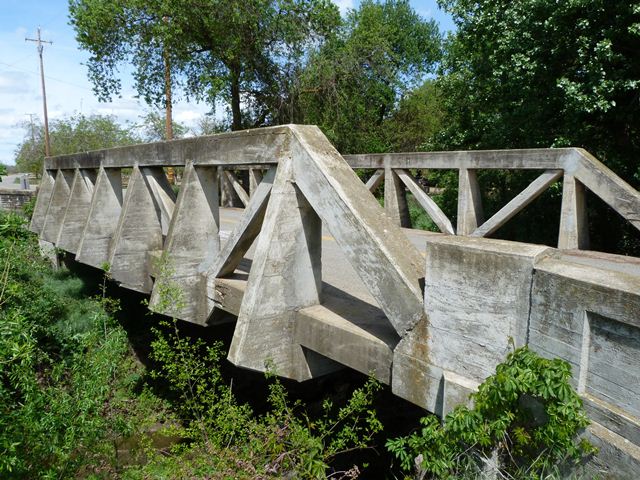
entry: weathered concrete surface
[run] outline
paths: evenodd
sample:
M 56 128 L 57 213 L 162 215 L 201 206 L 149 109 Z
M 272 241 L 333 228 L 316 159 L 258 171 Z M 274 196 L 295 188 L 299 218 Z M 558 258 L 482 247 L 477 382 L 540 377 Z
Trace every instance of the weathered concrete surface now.
M 344 155 L 345 159 L 352 168 L 372 168 L 379 169 L 387 167 L 405 169 L 504 169 L 560 169 L 564 167 L 565 163 L 575 157 L 575 148 L 559 148 L 557 149 L 527 149 L 505 150 L 461 151 L 433 152 L 418 152 Z
M 0 210 L 10 211 L 14 212 L 21 211 L 23 206 L 36 196 L 36 190 L 12 189 L 0 189 Z
M 409 228 L 411 224 L 405 193 L 405 189 L 403 184 L 394 170 L 386 167 L 384 175 L 384 208 L 386 214 L 395 225 L 405 228 Z
M 398 229 L 382 212 L 379 204 L 317 127 L 304 126 L 291 126 L 294 137 L 291 144 L 296 183 L 314 209 L 320 216 L 342 249 L 349 262 L 379 304 L 398 333 L 402 335 L 423 317 L 420 280 L 422 273 L 421 256 L 404 235 L 397 235 Z M 394 285 L 394 291 L 389 290 L 388 285 Z
M 112 237 L 117 227 L 121 212 L 123 200 L 123 189 L 120 169 L 108 169 L 100 168 L 97 177 L 87 219 L 77 248 L 76 261 L 99 268 L 109 261 L 109 248 Z
M 56 176 L 52 194 L 46 216 L 42 227 L 41 238 L 46 241 L 53 243 L 57 241 L 68 202 L 70 194 L 70 190 L 74 174 L 73 170 L 58 170 Z
M 584 149 L 576 148 L 573 152 L 573 164 L 575 169 L 572 173 L 578 180 L 639 230 L 640 230 L 640 193 L 625 182 L 607 167 Z M 569 170 L 565 166 L 565 171 Z
M 208 275 L 213 281 L 220 276 L 225 276 L 233 273 L 258 235 L 262 226 L 267 205 L 275 177 L 276 169 L 272 168 L 265 175 L 255 192 L 241 219 L 230 234 L 219 254 L 215 255 L 209 255 L 208 260 L 205 265 Z M 211 285 L 212 290 L 216 285 Z
M 294 328 L 297 310 L 320 303 L 321 287 L 321 221 L 302 194 L 293 183 L 293 164 L 285 161 L 279 165 L 266 209 L 262 232 L 258 239 L 254 258 L 228 356 L 229 360 L 236 365 L 257 370 L 265 369 L 265 360 L 269 359 L 278 375 L 298 380 L 308 379 L 333 366 L 329 364 L 309 364 L 300 345 L 294 342 Z
M 164 243 L 165 263 L 161 276 L 157 278 L 150 300 L 150 310 L 197 323 L 203 323 L 202 319 L 208 316 L 205 291 L 206 287 L 206 278 L 198 268 L 209 255 L 216 255 L 220 251 L 219 230 L 218 182 L 218 169 L 214 167 L 196 167 L 190 162 L 185 168 L 182 184 Z M 167 289 L 179 288 L 177 303 L 167 304 Z
M 263 370 L 268 359 L 280 375 L 303 380 L 344 365 L 375 376 L 391 385 L 396 394 L 443 415 L 462 402 L 508 353 L 510 336 L 518 346 L 527 343 L 544 353 L 562 356 L 574 365 L 576 385 L 595 423 L 589 434 L 605 443 L 615 465 L 621 455 L 635 466 L 640 435 L 638 375 L 640 300 L 639 261 L 584 253 L 564 253 L 544 247 L 475 238 L 450 237 L 412 232 L 404 237 L 368 191 L 382 176 L 374 179 L 365 187 L 315 126 L 285 126 L 272 129 L 120 149 L 46 160 L 49 169 L 101 166 L 77 257 L 95 265 L 111 244 L 112 273 L 125 287 L 148 292 L 152 285 L 151 271 L 162 285 L 162 269 L 152 261 L 164 256 L 179 258 L 169 279 L 177 280 L 190 298 L 186 312 L 167 304 L 163 310 L 200 323 L 216 324 L 221 309 L 239 315 L 229 359 L 248 368 Z M 639 226 L 640 194 L 577 149 L 492 152 L 457 152 L 356 157 L 358 165 L 386 171 L 386 177 L 413 187 L 428 211 L 432 205 L 402 168 L 452 168 L 460 171 L 458 235 L 485 235 L 499 227 L 564 172 L 565 186 L 561 247 L 580 246 L 585 223 L 581 205 L 586 185 L 634 225 Z M 261 168 L 278 163 L 276 186 L 267 177 L 258 187 L 255 175 L 247 210 L 227 210 L 237 216 L 235 228 L 222 227 L 229 218 L 215 222 L 215 179 L 194 181 L 198 168 Z M 483 226 L 476 169 L 481 168 L 550 168 Z M 69 205 L 64 174 L 59 171 L 39 199 L 34 228 L 55 231 L 61 205 Z M 165 165 L 179 165 L 192 158 L 177 208 L 161 169 Z M 135 167 L 123 209 L 119 171 L 110 178 L 103 166 Z M 447 219 L 431 208 L 444 230 L 453 233 Z M 392 181 L 397 201 L 403 184 Z M 419 255 L 426 241 L 426 263 Z M 219 233 L 222 250 L 214 245 Z M 154 291 L 153 305 L 160 304 Z
M 61 225 L 60 231 L 56 242 L 56 246 L 68 252 L 76 254 L 88 216 L 90 208 L 94 185 L 96 180 L 96 172 L 92 170 L 76 169 L 70 193 L 70 198 L 67 205 Z
M 277 159 L 289 155 L 290 126 L 276 126 L 258 129 L 232 132 L 208 136 L 203 136 L 152 143 L 141 144 L 53 157 L 47 159 L 47 168 L 52 170 L 59 169 L 92 168 L 126 168 L 136 165 L 140 167 L 181 166 L 192 160 L 195 165 L 225 166 L 236 165 L 267 165 L 277 163 Z
M 604 431 L 605 435 L 598 443 L 609 442 L 609 437 L 619 436 L 627 440 L 606 449 L 600 456 L 600 463 L 624 464 L 616 460 L 621 448 L 636 467 L 640 466 L 640 455 L 636 455 L 640 447 L 640 259 L 590 252 L 556 252 L 556 254 L 537 263 L 534 277 L 530 323 L 530 346 L 545 356 L 562 358 L 572 365 L 574 376 L 574 385 L 583 397 L 587 411 L 595 423 L 592 436 Z M 615 456 L 608 460 L 606 454 Z
M 147 252 L 162 249 L 163 245 L 162 214 L 160 201 L 154 194 L 151 182 L 155 182 L 159 184 L 167 196 L 172 196 L 173 192 L 161 168 L 139 168 L 135 166 L 130 178 L 126 195 L 117 227 L 111 240 L 109 252 L 109 261 L 112 277 L 124 287 L 144 293 L 151 293 L 152 283 L 147 264 Z
M 458 195 L 457 228 L 455 232 L 459 235 L 469 235 L 478 228 L 478 226 L 484 222 L 481 194 L 477 178 L 477 172 L 473 169 L 463 168 L 459 170 Z
M 558 248 L 563 249 L 586 249 L 589 245 L 589 238 L 586 202 L 586 191 L 584 185 L 581 183 L 572 175 L 565 174 L 563 181 L 563 191 L 559 231 Z
M 511 348 L 510 339 L 520 346 L 526 344 L 533 266 L 536 259 L 550 251 L 547 247 L 495 240 L 444 236 L 433 236 L 427 240 L 424 297 L 425 318 L 401 340 L 394 352 L 393 391 L 400 396 L 439 413 L 435 405 L 450 405 L 470 391 L 467 385 L 476 385 L 493 373 L 495 366 L 505 358 Z M 449 392 L 442 384 L 444 372 L 458 373 L 459 377 L 448 380 Z M 461 385 L 453 387 L 457 379 Z
M 55 180 L 54 173 L 47 170 L 43 169 L 42 179 L 38 190 L 36 203 L 29 228 L 33 232 L 40 234 L 46 218 L 53 189 Z
M 389 384 L 391 379 L 391 368 L 393 357 L 393 350 L 399 338 L 380 309 L 347 294 L 328 285 L 323 285 L 323 305 L 316 305 L 299 310 L 296 320 L 294 338 L 295 342 L 364 374 L 370 374 L 380 381 Z

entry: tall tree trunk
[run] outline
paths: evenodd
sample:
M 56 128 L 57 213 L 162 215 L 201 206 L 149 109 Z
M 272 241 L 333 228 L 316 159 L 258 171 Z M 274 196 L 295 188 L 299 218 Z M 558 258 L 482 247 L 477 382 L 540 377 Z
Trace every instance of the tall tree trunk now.
M 231 97 L 232 119 L 232 131 L 242 130 L 242 115 L 240 105 L 240 65 L 234 65 L 230 68 L 231 78 Z
M 165 140 L 169 140 L 173 139 L 172 110 L 172 100 L 171 77 L 171 69 L 168 51 L 165 46 L 163 54 L 164 64 L 165 98 Z

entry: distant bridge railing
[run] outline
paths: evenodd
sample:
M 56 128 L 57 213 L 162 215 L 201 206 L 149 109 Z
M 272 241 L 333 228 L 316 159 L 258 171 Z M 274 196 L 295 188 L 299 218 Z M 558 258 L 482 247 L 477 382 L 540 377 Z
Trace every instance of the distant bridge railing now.
M 405 188 L 413 194 L 415 199 L 432 219 L 442 233 L 486 237 L 493 233 L 526 207 L 555 182 L 562 179 L 563 185 L 558 247 L 562 249 L 588 249 L 589 237 L 585 196 L 587 188 L 640 231 L 640 194 L 585 150 L 578 148 L 435 152 L 344 155 L 345 159 L 352 168 L 376 169 L 366 186 L 373 191 L 384 180 L 385 211 L 398 224 L 409 227 L 404 194 Z M 523 170 L 545 170 L 542 174 L 490 218 L 484 221 L 480 189 L 477 178 L 477 171 L 484 169 Z M 457 226 L 453 227 L 451 222 L 434 201 L 430 198 L 409 173 L 409 169 L 424 169 L 433 170 L 454 169 L 458 171 L 459 184 L 458 193 Z

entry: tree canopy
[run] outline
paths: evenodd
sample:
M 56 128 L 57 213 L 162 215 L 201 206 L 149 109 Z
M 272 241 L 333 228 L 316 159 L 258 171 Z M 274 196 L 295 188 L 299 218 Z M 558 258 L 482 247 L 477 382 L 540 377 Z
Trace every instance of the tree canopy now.
M 356 10 L 351 10 L 339 32 L 316 50 L 302 76 L 301 100 L 306 123 L 317 123 L 343 153 L 388 150 L 389 144 L 383 125 L 395 110 L 401 97 L 422 83 L 438 61 L 440 52 L 440 38 L 437 24 L 432 20 L 426 20 L 414 11 L 407 0 L 388 0 L 381 2 L 364 0 Z
M 170 63 L 173 83 L 178 84 L 189 97 L 208 100 L 213 106 L 219 97 L 229 102 L 233 129 L 260 126 L 273 121 L 270 117 L 281 117 L 286 111 L 286 93 L 292 77 L 298 70 L 307 47 L 318 42 L 332 31 L 339 22 L 338 8 L 330 0 L 123 0 L 115 3 L 110 0 L 70 0 L 70 18 L 81 47 L 91 53 L 88 65 L 90 78 L 99 97 L 105 100 L 120 92 L 121 84 L 117 68 L 132 63 L 137 92 L 150 104 L 161 105 L 165 89 L 165 59 Z
M 119 125 L 113 116 L 97 115 L 86 116 L 81 114 L 77 114 L 50 121 L 51 150 L 53 155 L 60 155 L 137 143 L 141 140 L 126 126 Z M 32 132 L 30 123 L 24 123 L 25 135 L 23 142 L 16 149 L 15 163 L 20 171 L 40 174 L 43 168 L 44 152 L 44 129 L 41 123 L 35 126 Z
M 458 31 L 449 38 L 438 82 L 445 112 L 444 130 L 429 144 L 434 149 L 456 149 L 552 147 L 573 146 L 586 148 L 637 189 L 640 185 L 640 87 L 640 1 L 574 0 L 558 2 L 550 0 L 441 0 L 441 4 L 453 15 Z M 595 200 L 590 219 L 593 232 L 609 232 L 595 241 L 597 248 L 629 251 L 632 233 Z M 512 192 L 506 177 L 494 177 L 508 196 Z

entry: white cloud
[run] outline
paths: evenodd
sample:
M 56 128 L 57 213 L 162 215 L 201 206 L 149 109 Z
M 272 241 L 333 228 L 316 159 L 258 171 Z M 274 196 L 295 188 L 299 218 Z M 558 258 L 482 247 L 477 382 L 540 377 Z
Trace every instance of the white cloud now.
M 17 71 L 0 71 L 0 94 L 6 94 L 35 93 L 30 85 L 27 74 Z

